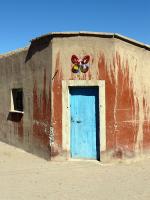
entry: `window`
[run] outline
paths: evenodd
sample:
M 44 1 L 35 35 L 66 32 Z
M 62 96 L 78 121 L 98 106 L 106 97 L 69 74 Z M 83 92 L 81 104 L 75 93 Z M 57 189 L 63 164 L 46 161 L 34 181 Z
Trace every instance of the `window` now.
M 23 92 L 22 88 L 14 88 L 16 89 L 12 89 L 11 96 L 11 111 L 18 111 L 23 112 Z

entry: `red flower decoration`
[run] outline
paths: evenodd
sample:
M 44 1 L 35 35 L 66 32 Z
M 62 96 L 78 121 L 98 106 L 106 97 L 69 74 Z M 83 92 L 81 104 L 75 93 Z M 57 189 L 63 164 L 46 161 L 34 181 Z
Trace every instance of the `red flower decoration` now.
M 90 57 L 91 56 L 88 55 L 84 56 L 81 62 L 83 63 L 81 64 L 87 64 L 89 62 L 90 58 Z
M 72 55 L 71 60 L 73 64 L 79 64 L 80 62 L 79 58 L 75 55 Z

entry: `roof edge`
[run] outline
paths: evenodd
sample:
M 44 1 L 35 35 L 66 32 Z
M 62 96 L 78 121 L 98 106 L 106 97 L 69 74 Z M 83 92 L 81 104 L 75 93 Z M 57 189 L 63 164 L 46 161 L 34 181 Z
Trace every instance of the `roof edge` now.
M 147 50 L 150 50 L 150 45 L 148 45 L 133 39 L 122 35 L 117 33 L 98 32 L 93 32 L 81 31 L 79 32 L 51 32 L 47 34 L 42 35 L 31 40 L 31 42 L 34 42 L 41 39 L 45 37 L 50 37 L 51 39 L 55 37 L 65 37 L 82 36 L 91 36 L 105 38 L 114 38 L 119 39 L 123 41 L 127 42 L 136 46 L 143 48 Z
M 27 46 L 25 47 L 16 49 L 16 50 L 5 52 L 7 53 L 1 54 L 0 55 L 0 59 L 6 57 L 14 55 L 14 54 L 22 52 L 27 50 L 28 48 L 29 50 L 29 46 Z

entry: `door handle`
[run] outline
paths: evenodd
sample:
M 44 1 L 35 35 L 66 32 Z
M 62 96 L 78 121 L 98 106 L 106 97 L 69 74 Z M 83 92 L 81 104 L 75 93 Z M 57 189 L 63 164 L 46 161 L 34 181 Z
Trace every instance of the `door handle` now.
M 81 123 L 81 121 L 79 120 L 75 121 L 78 123 Z

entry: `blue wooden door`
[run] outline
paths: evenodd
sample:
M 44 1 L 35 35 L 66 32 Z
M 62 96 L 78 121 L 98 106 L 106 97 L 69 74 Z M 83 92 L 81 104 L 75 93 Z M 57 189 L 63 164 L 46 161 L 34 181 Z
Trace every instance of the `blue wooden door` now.
M 98 161 L 100 156 L 99 153 L 99 116 L 98 87 L 70 87 L 70 102 L 71 124 L 71 157 L 76 158 L 94 159 L 98 159 Z

